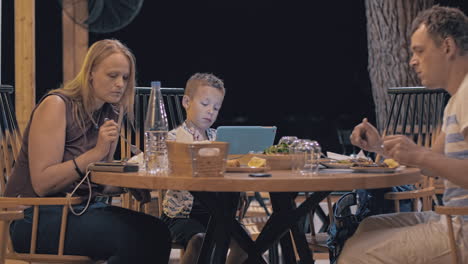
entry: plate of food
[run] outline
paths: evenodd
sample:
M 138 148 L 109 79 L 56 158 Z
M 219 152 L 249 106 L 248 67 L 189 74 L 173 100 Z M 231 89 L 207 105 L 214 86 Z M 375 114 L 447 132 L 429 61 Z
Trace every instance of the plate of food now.
M 345 169 L 350 168 L 354 166 L 358 166 L 362 165 L 363 167 L 373 163 L 373 161 L 365 158 L 350 158 L 352 159 L 338 160 L 326 160 L 322 159 L 319 163 L 328 168 L 335 169 Z
M 253 167 L 242 166 L 238 167 L 226 167 L 226 172 L 246 172 L 244 173 L 253 172 L 263 172 L 267 171 L 267 167 L 263 167 L 257 168 Z
M 392 173 L 396 171 L 399 166 L 398 162 L 392 159 L 387 159 L 380 163 L 359 164 L 356 164 L 350 168 L 355 172 L 362 173 Z
M 332 161 L 329 161 L 325 162 L 321 162 L 319 163 L 327 168 L 334 169 L 346 169 L 351 167 L 352 165 L 353 167 L 353 163 L 349 162 L 342 162 Z
M 372 167 L 366 167 L 354 166 L 350 168 L 354 171 L 352 172 L 363 173 L 392 173 L 396 171 L 396 168 L 382 167 L 378 166 Z
M 248 162 L 247 164 L 241 164 L 241 163 L 238 159 L 234 159 L 230 160 L 227 161 L 226 172 L 246 172 L 244 173 L 251 172 L 264 172 L 268 170 L 269 169 L 266 165 L 266 160 L 261 158 L 256 157 L 252 157 Z

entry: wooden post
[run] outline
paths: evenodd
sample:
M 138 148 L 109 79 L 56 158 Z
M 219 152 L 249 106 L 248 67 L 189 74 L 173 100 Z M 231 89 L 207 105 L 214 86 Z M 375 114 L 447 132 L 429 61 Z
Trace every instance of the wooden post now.
M 67 9 L 62 10 L 63 50 L 63 82 L 64 84 L 74 78 L 78 73 L 82 64 L 88 49 L 88 29 L 75 23 L 70 17 L 70 15 L 85 20 L 88 14 L 87 5 L 87 1 L 77 1 L 76 3 L 63 7 Z
M 35 105 L 35 25 L 35 0 L 16 0 L 14 8 L 15 16 L 15 99 L 16 117 L 17 117 L 19 128 L 23 131 L 28 121 L 33 108 Z

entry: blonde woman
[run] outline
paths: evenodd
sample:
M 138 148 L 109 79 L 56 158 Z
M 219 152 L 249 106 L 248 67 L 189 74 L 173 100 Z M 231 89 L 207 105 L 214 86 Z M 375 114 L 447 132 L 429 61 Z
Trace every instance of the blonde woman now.
M 112 157 L 119 134 L 117 122 L 119 113 L 132 117 L 135 81 L 135 58 L 127 47 L 117 40 L 101 40 L 91 45 L 79 74 L 62 88 L 51 91 L 38 103 L 24 132 L 22 147 L 15 167 L 7 185 L 5 195 L 11 197 L 31 197 L 62 196 L 71 191 L 83 177 L 89 163 L 106 160 Z M 158 219 L 151 216 L 98 202 L 91 198 L 91 202 L 85 213 L 80 216 L 69 214 L 65 246 L 65 254 L 83 255 L 113 263 L 168 263 L 170 248 L 170 234 L 165 224 Z M 56 253 L 59 234 L 61 206 L 42 206 L 40 209 L 37 253 Z M 25 219 L 12 222 L 10 233 L 16 252 L 27 252 L 30 242 L 32 209 L 25 209 Z M 88 187 L 84 184 L 75 192 L 79 196 L 88 197 Z M 92 185 L 92 193 L 106 192 L 110 187 Z M 82 205 L 75 209 L 83 209 Z

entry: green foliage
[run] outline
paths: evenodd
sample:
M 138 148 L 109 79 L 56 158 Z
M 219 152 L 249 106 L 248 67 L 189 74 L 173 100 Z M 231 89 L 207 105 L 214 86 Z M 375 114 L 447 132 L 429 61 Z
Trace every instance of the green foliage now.
M 286 144 L 286 143 L 282 143 L 278 145 L 273 145 L 264 150 L 264 154 L 289 154 L 289 145 Z

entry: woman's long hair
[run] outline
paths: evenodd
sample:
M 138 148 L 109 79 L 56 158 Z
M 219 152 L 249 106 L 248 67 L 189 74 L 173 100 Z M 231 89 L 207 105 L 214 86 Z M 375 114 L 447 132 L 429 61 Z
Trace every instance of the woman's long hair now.
M 50 91 L 49 93 L 58 93 L 66 95 L 74 102 L 73 107 L 73 117 L 77 122 L 79 127 L 84 131 L 86 123 L 92 120 L 93 109 L 95 111 L 95 100 L 91 83 L 91 74 L 95 67 L 112 54 L 120 53 L 127 57 L 130 66 L 127 86 L 119 103 L 113 105 L 114 109 L 120 109 L 121 105 L 124 112 L 119 114 L 126 114 L 129 120 L 133 122 L 133 110 L 135 87 L 136 83 L 135 76 L 135 58 L 131 51 L 123 44 L 119 40 L 106 39 L 94 43 L 87 53 L 80 71 L 75 78 L 67 83 L 61 88 Z

